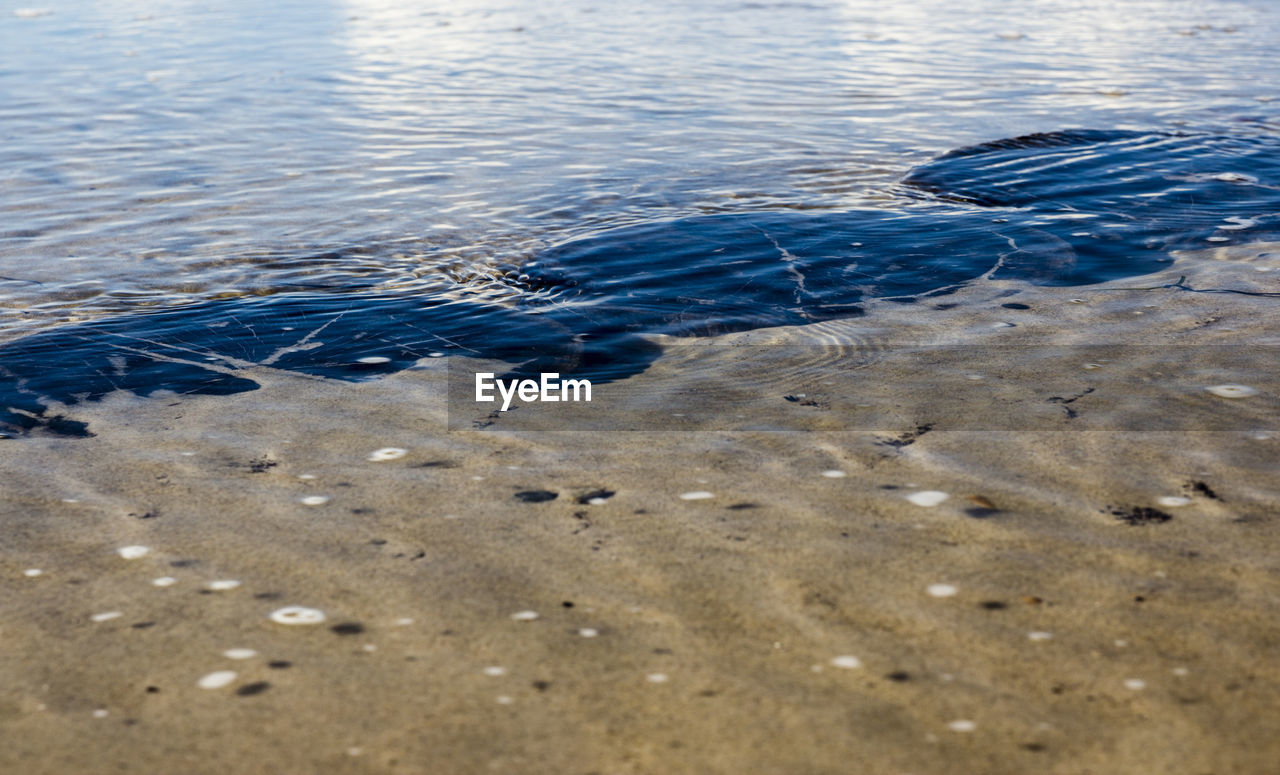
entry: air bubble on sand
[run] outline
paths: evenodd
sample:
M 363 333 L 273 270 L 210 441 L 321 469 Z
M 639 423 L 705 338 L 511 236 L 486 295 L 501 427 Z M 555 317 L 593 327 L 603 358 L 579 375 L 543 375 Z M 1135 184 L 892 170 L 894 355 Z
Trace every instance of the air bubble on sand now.
M 665 683 L 669 681 L 669 676 L 664 673 L 651 673 L 646 676 L 646 681 L 653 683 Z
M 530 610 L 524 610 L 512 614 L 511 619 L 518 621 L 533 621 L 538 619 L 539 615 L 536 611 Z
M 226 658 L 236 660 L 250 659 L 258 654 L 255 650 L 247 648 L 234 648 L 224 651 L 222 655 Z
M 954 585 L 943 583 L 936 583 L 927 587 L 927 593 L 931 596 L 939 598 L 952 597 L 958 593 L 958 589 Z
M 225 579 L 212 581 L 207 584 L 207 589 L 214 591 L 224 591 L 238 588 L 243 583 L 237 580 Z
M 115 619 L 123 616 L 122 612 L 116 611 L 111 611 L 109 612 L 105 612 L 94 614 L 90 617 L 92 622 L 103 622 Z
M 1054 637 L 1051 633 L 1043 631 L 1033 631 L 1028 634 L 1028 638 L 1033 641 L 1046 641 L 1051 639 Z
M 386 447 L 377 450 L 368 455 L 367 460 L 371 462 L 382 462 L 394 460 L 404 457 L 407 453 L 407 450 L 400 448 Z
M 830 660 L 830 664 L 835 667 L 846 669 L 854 669 L 859 668 L 863 665 L 858 657 L 849 655 L 835 656 Z
M 844 478 L 848 475 L 844 471 L 831 469 L 833 470 L 827 470 L 822 472 L 822 476 L 829 478 Z
M 680 498 L 684 500 L 696 500 L 709 499 L 714 497 L 713 493 L 706 491 L 691 491 L 680 494 Z
M 587 638 L 593 638 L 598 636 L 599 634 L 598 630 L 594 628 L 582 628 L 578 630 L 578 634 L 582 637 Z
M 288 625 L 307 625 L 323 623 L 327 618 L 321 610 L 298 606 L 288 606 L 270 613 L 269 618 L 276 623 Z
M 941 491 L 926 490 L 907 495 L 906 499 L 913 504 L 924 507 L 934 507 L 948 499 L 950 495 Z
M 486 676 L 499 677 L 506 675 L 508 671 L 505 667 L 497 666 L 486 666 L 482 671 Z
M 23 576 L 32 578 L 40 576 L 43 574 L 43 570 L 34 568 L 23 570 Z
M 1123 685 L 1130 690 L 1137 691 L 1146 688 L 1146 682 L 1140 679 L 1132 678 L 1124 680 Z
M 326 496 L 314 495 L 316 496 L 307 496 L 299 499 L 299 502 L 308 506 L 318 506 L 326 504 L 330 501 L 330 497 Z
M 1162 506 L 1169 507 L 1179 507 L 1187 505 L 1192 501 L 1189 498 L 1181 496 L 1163 496 L 1157 499 L 1157 503 Z
M 209 673 L 202 677 L 197 681 L 197 685 L 201 688 L 206 689 L 216 689 L 224 687 L 228 685 L 236 679 L 238 674 L 234 671 L 226 670 L 221 670 Z
M 161 587 L 167 587 L 177 583 L 177 578 L 165 576 L 153 579 L 151 582 L 154 586 Z
M 1223 384 L 1204 388 L 1209 392 L 1217 396 L 1225 398 L 1240 398 L 1249 397 L 1257 394 L 1257 390 L 1248 386 L 1236 384 Z
M 382 356 L 366 356 L 358 359 L 358 362 L 364 364 L 383 364 L 388 363 L 392 360 L 388 357 Z
M 139 559 L 149 553 L 149 547 L 137 545 L 132 545 L 119 548 L 117 552 L 119 556 L 127 560 Z

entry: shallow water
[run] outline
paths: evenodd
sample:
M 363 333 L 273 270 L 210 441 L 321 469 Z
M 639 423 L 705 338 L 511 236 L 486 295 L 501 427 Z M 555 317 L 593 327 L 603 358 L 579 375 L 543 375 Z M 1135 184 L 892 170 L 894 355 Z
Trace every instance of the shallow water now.
M 0 328 L 5 336 L 59 321 L 226 296 L 301 292 L 409 291 L 507 298 L 518 293 L 502 275 L 546 247 L 618 227 L 661 223 L 709 213 L 839 211 L 895 204 L 899 179 L 913 164 L 971 143 L 1067 128 L 1165 130 L 1186 124 L 1219 133 L 1242 120 L 1272 130 L 1278 15 L 1266 2 L 1143 2 L 1124 5 L 1045 1 L 1015 8 L 1003 4 L 705 3 L 439 3 L 366 2 L 199 5 L 184 3 L 60 3 L 47 14 L 7 14 L 0 22 L 0 121 L 6 129 L 0 197 L 0 274 L 7 304 Z
M 226 370 L 257 363 L 356 380 L 406 366 L 425 355 L 460 353 L 591 370 L 598 380 L 641 372 L 659 351 L 635 334 L 703 335 L 861 315 L 867 299 L 917 300 L 985 280 L 1015 278 L 1042 285 L 1078 285 L 1155 272 L 1171 262 L 1168 251 L 1273 238 L 1280 205 L 1277 124 L 1268 89 L 1280 16 L 1261 3 L 1141 3 L 1124 9 L 1043 1 L 1033 13 L 921 3 L 871 9 L 841 3 L 664 5 L 559 4 L 408 7 L 386 2 L 209 9 L 172 3 L 140 15 L 129 5 L 71 5 L 4 18 L 0 77 L 7 142 L 0 269 L 7 304 L 0 331 L 7 339 L 70 319 L 89 323 L 14 344 L 1 355 L 11 430 L 50 399 L 96 398 L 115 388 L 226 393 L 254 386 Z M 57 352 L 68 366 L 14 387 Z M 175 361 L 174 346 L 207 366 Z

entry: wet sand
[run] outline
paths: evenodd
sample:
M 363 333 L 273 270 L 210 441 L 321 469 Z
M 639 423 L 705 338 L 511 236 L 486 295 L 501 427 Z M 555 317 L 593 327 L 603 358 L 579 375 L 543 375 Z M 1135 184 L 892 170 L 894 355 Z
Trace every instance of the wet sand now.
M 985 282 L 938 300 L 960 305 L 943 311 L 880 302 L 863 319 L 731 336 L 693 361 L 676 348 L 625 388 L 637 397 L 697 387 L 708 373 L 755 375 L 733 404 L 759 427 L 815 427 L 814 431 L 711 430 L 718 396 L 704 391 L 705 416 L 687 418 L 688 432 L 519 432 L 515 418 L 481 431 L 448 431 L 440 361 L 364 384 L 343 384 L 260 368 L 261 390 L 225 397 L 125 397 L 67 409 L 97 434 L 88 440 L 37 436 L 0 444 L 4 543 L 0 723 L 2 772 L 773 773 L 1268 773 L 1280 755 L 1280 653 L 1280 435 L 1274 410 L 1280 375 L 1264 344 L 1280 342 L 1276 297 L 1117 288 L 1171 285 L 1273 293 L 1280 255 L 1271 244 L 1181 256 L 1167 273 L 1103 286 L 1058 289 Z M 1154 392 L 1167 374 L 1197 386 L 1163 412 L 1257 428 L 1166 432 L 1074 430 L 1060 401 L 1040 431 L 848 430 L 849 395 L 822 383 L 822 369 L 752 362 L 756 343 L 890 343 L 865 380 L 882 386 L 917 367 L 894 357 L 896 339 L 928 344 L 1150 344 L 1258 347 L 1251 370 L 1120 359 L 1104 364 L 1102 387 L 1070 405 L 1082 420 L 1108 391 Z M 269 614 L 292 604 L 324 611 L 322 624 L 278 624 Z M 1039 374 L 1065 397 L 1098 376 L 1080 371 Z M 1204 387 L 1240 383 L 1258 392 L 1240 399 L 1216 397 Z M 1001 428 L 1004 403 L 966 402 Z M 204 689 L 198 682 L 218 670 L 236 672 L 225 685 Z M 404 456 L 368 460 L 381 448 L 404 448 Z

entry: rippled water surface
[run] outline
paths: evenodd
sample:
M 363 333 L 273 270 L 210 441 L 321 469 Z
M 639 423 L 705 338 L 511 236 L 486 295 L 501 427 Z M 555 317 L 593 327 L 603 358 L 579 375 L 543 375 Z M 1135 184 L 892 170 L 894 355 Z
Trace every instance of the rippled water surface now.
M 189 307 L 228 297 L 279 296 L 281 302 L 245 308 L 261 325 L 244 336 L 320 323 L 341 310 L 353 331 L 384 333 L 397 363 L 454 342 L 506 331 L 562 357 L 566 344 L 651 332 L 699 334 L 856 315 L 865 298 L 930 294 L 998 272 L 1043 284 L 1079 284 L 1153 270 L 1171 248 L 1273 235 L 1280 190 L 1275 83 L 1280 83 L 1280 7 L 1266 1 L 1209 0 L 862 3 L 405 2 L 353 0 L 349 2 L 193 3 L 68 2 L 8 11 L 0 20 L 0 245 L 1 339 L 80 320 L 92 327 L 11 350 L 6 367 L 124 332 L 167 342 L 196 340 L 225 356 L 245 348 L 209 327 L 232 307 Z M 139 313 L 174 305 L 190 314 L 155 319 Z M 627 361 L 623 374 L 651 357 L 634 342 Z M 516 342 L 498 342 L 489 353 L 519 360 Z

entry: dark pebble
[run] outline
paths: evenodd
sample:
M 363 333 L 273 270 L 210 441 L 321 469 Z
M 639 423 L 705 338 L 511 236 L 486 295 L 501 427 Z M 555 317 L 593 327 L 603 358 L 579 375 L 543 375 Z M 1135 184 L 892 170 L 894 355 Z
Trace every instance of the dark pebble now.
M 256 682 L 245 685 L 236 690 L 237 696 L 251 696 L 263 693 L 271 687 L 270 683 L 264 681 L 260 682 Z
M 341 635 L 355 635 L 365 632 L 365 628 L 361 623 L 355 622 L 347 622 L 334 625 L 330 628 L 332 632 Z
M 528 490 L 515 493 L 514 497 L 521 502 L 530 503 L 537 503 L 546 502 L 554 500 L 558 497 L 557 493 L 546 490 Z

